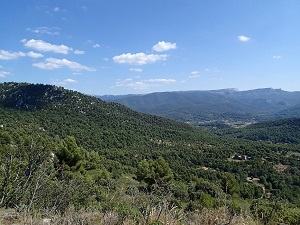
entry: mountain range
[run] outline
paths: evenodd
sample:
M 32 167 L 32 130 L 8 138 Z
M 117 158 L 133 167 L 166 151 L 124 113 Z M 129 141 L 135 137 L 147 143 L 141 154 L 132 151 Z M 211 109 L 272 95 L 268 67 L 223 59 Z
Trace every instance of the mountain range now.
M 141 95 L 107 96 L 99 96 L 101 99 L 121 103 L 137 111 L 161 116 L 181 121 L 194 123 L 206 121 L 217 120 L 222 121 L 226 120 L 237 121 L 259 121 L 273 119 L 286 118 L 294 116 L 300 116 L 300 92 L 290 92 L 279 89 L 265 88 L 246 91 L 239 91 L 235 89 L 229 89 L 202 91 L 190 91 L 168 92 L 153 93 Z

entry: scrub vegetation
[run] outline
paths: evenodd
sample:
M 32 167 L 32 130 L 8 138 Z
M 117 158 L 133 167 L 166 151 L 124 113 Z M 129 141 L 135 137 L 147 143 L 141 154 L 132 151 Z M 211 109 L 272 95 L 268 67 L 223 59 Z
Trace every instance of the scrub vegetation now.
M 253 127 L 242 134 L 224 130 L 216 134 L 194 126 L 161 117 L 136 112 L 118 103 L 106 102 L 94 97 L 54 86 L 22 83 L 2 83 L 0 89 L 0 224 L 183 224 L 300 224 L 300 150 L 298 142 L 293 135 L 288 135 L 285 142 L 276 122 L 267 123 L 269 138 L 246 138 L 246 134 L 253 137 Z M 298 132 L 299 126 L 297 120 L 293 120 L 290 127 L 281 131 Z M 262 126 L 256 131 L 263 133 Z M 278 135 L 281 141 L 274 139 Z

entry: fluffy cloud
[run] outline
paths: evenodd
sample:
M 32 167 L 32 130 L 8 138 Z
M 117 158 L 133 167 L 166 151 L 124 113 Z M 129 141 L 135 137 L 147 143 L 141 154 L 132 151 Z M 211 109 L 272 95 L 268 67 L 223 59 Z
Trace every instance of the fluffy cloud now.
M 273 59 L 281 59 L 281 56 L 279 55 L 275 55 L 274 54 Z
M 33 52 L 34 51 L 31 51 L 27 53 L 27 57 L 28 56 L 32 58 L 40 58 L 44 57 L 42 54 Z
M 94 68 L 88 67 L 80 64 L 76 62 L 70 61 L 66 59 L 47 58 L 44 62 L 36 63 L 33 64 L 33 66 L 41 69 L 48 70 L 58 69 L 64 67 L 66 67 L 76 72 L 85 71 L 89 71 L 91 72 L 96 71 Z
M 0 69 L 0 78 L 5 78 L 6 76 L 13 75 L 11 73 L 6 71 L 1 71 Z
M 242 36 L 239 36 L 237 37 L 239 41 L 246 42 L 250 40 L 251 38 L 241 35 Z
M 192 71 L 190 76 L 188 77 L 191 78 L 196 78 L 202 75 L 199 74 L 201 73 L 197 71 Z
M 167 51 L 172 49 L 176 49 L 177 48 L 176 43 L 173 43 L 161 41 L 162 42 L 159 42 L 151 48 L 153 49 L 153 50 L 158 52 Z
M 67 79 L 65 79 L 64 82 L 69 83 L 77 83 L 77 81 L 69 78 Z
M 33 58 L 38 58 L 45 57 L 42 54 L 33 52 L 34 51 L 27 52 L 29 53 L 19 52 L 12 52 L 4 50 L 0 50 L 0 59 L 4 60 L 8 60 L 17 59 L 20 57 L 24 57 L 27 56 Z
M 50 82 L 54 85 L 61 86 L 74 83 L 77 83 L 77 81 L 69 78 L 62 81 L 58 80 L 51 81 L 53 82 Z
M 17 58 L 22 57 L 26 56 L 26 54 L 22 52 L 12 52 L 4 50 L 0 50 L 0 60 L 6 60 L 19 59 Z
M 38 51 L 45 52 L 51 52 L 63 54 L 68 54 L 70 50 L 71 52 L 72 50 L 73 49 L 69 47 L 64 45 L 55 45 L 42 41 L 44 40 L 38 40 L 32 39 L 28 41 L 24 40 L 21 41 L 26 43 L 23 45 L 28 48 L 30 48 Z
M 148 55 L 144 53 L 138 53 L 134 54 L 128 53 L 127 54 L 123 54 L 118 56 L 114 56 L 112 60 L 116 63 L 128 64 L 135 65 L 143 65 L 156 62 L 157 61 L 161 60 L 165 60 L 167 59 L 167 55 L 150 54 Z
M 100 48 L 100 44 L 95 44 L 91 47 L 96 48 Z
M 85 51 L 78 50 L 74 50 L 74 54 L 80 55 L 85 54 Z

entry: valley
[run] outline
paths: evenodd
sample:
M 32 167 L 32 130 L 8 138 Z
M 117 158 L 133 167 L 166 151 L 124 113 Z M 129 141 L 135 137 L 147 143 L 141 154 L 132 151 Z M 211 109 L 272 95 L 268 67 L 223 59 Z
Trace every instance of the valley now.
M 175 224 L 193 224 L 191 218 L 205 216 L 209 211 L 212 218 L 222 211 L 224 215 L 223 223 L 228 223 L 234 219 L 238 225 L 247 218 L 249 223 L 257 221 L 261 224 L 284 222 L 295 225 L 299 222 L 300 200 L 299 118 L 291 118 L 263 121 L 267 117 L 274 118 L 284 108 L 272 105 L 271 109 L 256 110 L 248 104 L 240 104 L 238 99 L 232 100 L 224 95 L 208 92 L 186 93 L 164 94 L 162 99 L 158 93 L 143 100 L 138 96 L 130 96 L 130 102 L 145 102 L 139 106 L 165 113 L 158 116 L 135 111 L 117 102 L 108 102 L 74 91 L 51 85 L 20 83 L 1 83 L 0 88 L 0 204 L 2 208 L 16 208 L 21 212 L 38 212 L 39 216 L 62 214 L 68 212 L 89 209 L 88 213 L 92 213 L 92 209 L 104 216 L 113 213 L 118 223 L 161 224 L 171 218 Z M 253 124 L 245 125 L 248 114 Z M 290 105 L 297 104 L 296 100 L 286 100 Z M 205 122 L 208 118 L 216 118 L 209 123 Z M 163 115 L 173 115 L 174 118 L 167 118 Z M 257 112 L 264 114 L 262 119 Z M 275 90 L 264 90 L 269 93 Z M 169 109 L 165 104 L 173 106 Z M 180 111 L 177 106 L 185 110 Z M 188 110 L 192 103 L 191 111 Z
M 278 89 L 267 88 L 245 91 L 239 91 L 235 89 L 212 90 L 206 91 L 192 91 L 170 92 L 153 93 L 142 95 L 108 96 L 97 96 L 106 100 L 120 103 L 140 112 L 148 113 L 180 121 L 192 123 L 201 123 L 210 121 L 227 123 L 234 125 L 235 123 L 240 124 L 257 122 L 262 121 L 287 118 L 300 116 L 299 106 L 300 104 L 300 92 L 289 92 Z

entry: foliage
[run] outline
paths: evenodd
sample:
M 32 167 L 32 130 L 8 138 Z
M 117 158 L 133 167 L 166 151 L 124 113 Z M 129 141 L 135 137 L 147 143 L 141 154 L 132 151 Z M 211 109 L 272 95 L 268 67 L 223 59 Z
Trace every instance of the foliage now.
M 0 207 L 15 208 L 19 211 L 46 213 L 50 211 L 64 213 L 72 206 L 75 211 L 88 208 L 96 209 L 107 215 L 111 212 L 116 213 L 120 224 L 127 219 L 144 218 L 142 223 L 159 222 L 163 212 L 170 212 L 175 207 L 178 213 L 182 211 L 185 215 L 208 208 L 210 213 L 224 206 L 233 213 L 251 209 L 254 217 L 256 211 L 269 212 L 273 207 L 264 202 L 261 208 L 254 208 L 257 199 L 273 197 L 285 203 L 284 208 L 277 211 L 288 222 L 296 224 L 297 220 L 292 221 L 292 214 L 296 219 L 300 204 L 300 176 L 299 145 L 278 144 L 245 140 L 217 135 L 186 124 L 159 117 L 135 112 L 122 105 L 104 102 L 97 98 L 49 85 L 35 85 L 23 83 L 1 83 L 0 96 Z M 264 221 L 261 217 L 255 217 L 259 220 Z
M 228 129 L 219 129 L 215 132 L 220 135 L 224 135 L 237 138 L 241 138 L 256 141 L 262 141 L 272 143 L 277 143 L 300 144 L 300 118 L 290 118 L 286 119 L 270 121 L 257 123 L 247 126 L 243 128 L 233 129 L 234 128 Z
M 228 121 L 233 122 L 248 121 L 260 121 L 272 118 L 287 118 L 296 116 L 300 117 L 299 103 L 300 105 L 300 92 L 289 92 L 278 89 L 266 88 L 247 91 L 240 91 L 233 89 L 202 91 L 189 91 L 169 92 L 153 93 L 142 95 L 108 96 L 100 96 L 101 99 L 121 103 L 137 111 L 162 116 L 176 120 L 195 123 L 211 121 Z
M 154 161 L 152 160 L 148 161 L 144 160 L 139 163 L 137 169 L 137 180 L 141 182 L 142 181 L 143 181 L 150 187 L 154 185 L 155 186 L 164 186 L 168 185 L 171 180 L 173 179 L 173 175 L 170 168 L 169 167 L 165 160 L 160 156 L 159 158 Z

